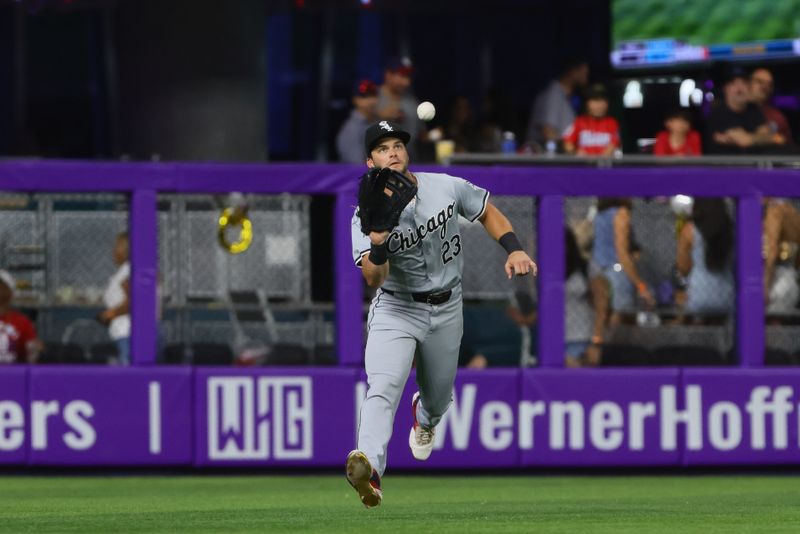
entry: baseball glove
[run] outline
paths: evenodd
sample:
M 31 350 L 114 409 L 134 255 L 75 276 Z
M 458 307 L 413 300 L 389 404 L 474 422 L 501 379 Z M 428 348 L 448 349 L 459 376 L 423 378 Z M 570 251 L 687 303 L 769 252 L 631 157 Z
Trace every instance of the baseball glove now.
M 388 168 L 372 168 L 360 178 L 358 197 L 358 214 L 361 224 L 361 231 L 366 235 L 373 231 L 378 232 L 389 231 L 397 226 L 402 211 L 415 196 L 417 192 L 417 187 L 406 175 Z

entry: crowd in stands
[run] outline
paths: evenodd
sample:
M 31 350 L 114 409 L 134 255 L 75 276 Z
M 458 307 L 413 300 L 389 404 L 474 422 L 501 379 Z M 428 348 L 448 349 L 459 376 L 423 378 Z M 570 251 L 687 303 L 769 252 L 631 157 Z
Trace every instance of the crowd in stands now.
M 671 325 L 710 325 L 731 324 L 735 309 L 735 226 L 730 202 L 721 198 L 695 198 L 689 205 L 687 210 L 676 214 L 677 229 L 674 276 L 667 295 L 656 296 L 652 280 L 645 279 L 638 267 L 640 249 L 631 225 L 633 204 L 626 198 L 600 198 L 591 220 L 591 233 L 583 248 L 579 247 L 574 228 L 567 228 L 566 249 L 567 355 L 567 361 L 572 367 L 600 364 L 605 335 L 621 324 L 641 324 L 658 306 L 667 307 Z M 800 210 L 788 199 L 768 198 L 763 200 L 764 286 L 765 311 L 770 324 L 796 323 L 800 300 L 798 269 L 800 262 Z M 661 320 L 653 314 L 656 327 Z
M 590 367 L 615 363 L 606 360 L 607 351 L 617 352 L 621 343 L 631 350 L 630 364 L 646 364 L 646 349 L 625 336 L 633 329 L 644 331 L 661 330 L 661 341 L 683 329 L 706 332 L 730 332 L 735 320 L 736 299 L 735 266 L 735 225 L 733 205 L 728 199 L 697 197 L 680 208 L 673 206 L 675 237 L 666 236 L 662 244 L 675 243 L 673 273 L 671 280 L 654 279 L 643 258 L 657 243 L 647 243 L 644 250 L 637 240 L 634 228 L 635 210 L 642 209 L 646 203 L 635 203 L 627 198 L 599 198 L 584 221 L 568 223 L 565 228 L 565 366 L 570 367 Z M 794 327 L 800 318 L 800 285 L 797 277 L 800 258 L 800 211 L 792 201 L 778 198 L 768 198 L 763 201 L 764 304 L 768 327 Z M 472 368 L 512 365 L 505 356 L 474 346 L 476 335 L 464 332 L 469 342 L 462 348 L 461 365 Z M 531 336 L 536 337 L 537 317 L 535 303 L 517 307 L 513 299 L 508 303 L 505 315 L 508 323 L 529 329 Z M 721 354 L 709 348 L 716 356 L 714 363 L 731 362 L 734 356 L 727 352 Z M 683 355 L 669 352 L 664 362 Z M 512 336 L 512 328 L 503 326 L 508 336 Z M 535 361 L 535 346 L 533 356 L 526 361 Z M 492 329 L 502 328 L 492 322 Z M 528 308 L 524 315 L 517 311 Z M 716 340 L 708 339 L 709 346 Z
M 687 107 L 668 107 L 663 116 L 663 130 L 652 132 L 652 153 L 657 156 L 697 156 L 705 154 L 798 154 L 788 120 L 782 112 L 771 104 L 774 82 L 771 70 L 761 67 L 748 72 L 738 67 L 731 67 L 720 77 L 721 91 L 713 105 L 700 114 L 692 115 Z M 491 94 L 487 96 L 480 110 L 476 110 L 466 96 L 456 96 L 445 108 L 445 116 L 431 129 L 416 117 L 417 99 L 412 92 L 413 66 L 409 58 L 395 58 L 386 64 L 383 83 L 379 86 L 368 80 L 359 81 L 354 92 L 352 114 L 342 126 L 337 137 L 337 151 L 341 161 L 361 161 L 364 157 L 353 153 L 357 144 L 356 127 L 376 119 L 388 119 L 402 124 L 415 140 L 412 149 L 421 152 L 422 159 L 435 152 L 424 148 L 440 140 L 452 141 L 454 153 L 504 151 L 503 139 L 513 135 L 499 117 Z M 565 63 L 559 75 L 534 97 L 522 143 L 514 143 L 515 151 L 526 153 L 561 153 L 579 156 L 618 156 L 622 150 L 618 118 L 609 114 L 609 95 L 605 86 L 599 83 L 590 84 L 589 66 L 584 60 L 570 60 Z
M 600 198 L 588 219 L 589 235 L 577 238 L 575 228 L 567 227 L 565 289 L 567 313 L 565 362 L 570 367 L 601 365 L 605 338 L 616 326 L 641 321 L 641 310 L 654 310 L 665 302 L 639 269 L 641 249 L 633 233 L 631 198 Z M 772 105 L 774 82 L 770 69 L 759 67 L 749 72 L 730 66 L 718 80 L 720 90 L 713 105 L 701 108 L 667 107 L 663 116 L 663 130 L 651 132 L 654 141 L 647 151 L 658 157 L 689 157 L 707 154 L 797 154 L 789 122 L 781 111 Z M 673 324 L 700 324 L 716 321 L 730 321 L 735 307 L 735 232 L 731 206 L 725 199 L 695 198 L 688 214 L 676 214 L 674 279 L 670 282 L 669 307 L 677 312 Z M 416 133 L 420 143 L 413 149 L 441 139 L 451 140 L 454 152 L 503 152 L 504 129 L 490 97 L 478 111 L 466 97 L 457 95 L 446 109 L 444 118 L 433 129 L 416 117 L 417 98 L 412 93 L 413 66 L 408 59 L 393 59 L 386 67 L 381 87 L 363 79 L 355 86 L 352 115 L 339 132 L 337 144 L 342 161 L 363 162 L 363 154 L 347 155 L 348 149 L 360 146 L 354 124 L 363 125 L 380 117 L 402 122 L 405 128 Z M 515 147 L 519 153 L 560 153 L 582 156 L 609 157 L 619 155 L 622 149 L 619 120 L 609 112 L 609 94 L 604 84 L 590 83 L 589 65 L 583 60 L 566 61 L 558 75 L 533 100 L 523 141 Z M 800 212 L 791 201 L 765 198 L 763 212 L 765 306 L 769 321 L 797 311 L 800 289 L 798 282 L 798 251 L 800 247 Z M 462 365 L 478 368 L 494 365 L 492 357 L 462 346 Z M 535 317 L 528 326 L 535 328 Z
M 15 308 L 14 303 L 18 285 L 13 276 L 6 270 L 0 270 L 0 364 L 67 363 L 111 363 L 125 365 L 130 365 L 130 337 L 131 325 L 129 299 L 129 280 L 130 274 L 129 251 L 129 241 L 127 231 L 117 235 L 112 250 L 113 261 L 117 266 L 116 272 L 111 275 L 102 296 L 103 308 L 96 317 L 97 322 L 108 330 L 108 337 L 112 342 L 111 346 L 97 346 L 101 353 L 96 361 L 88 360 L 82 349 L 74 344 L 55 342 L 44 342 L 39 338 L 35 325 L 27 315 Z
M 434 144 L 440 141 L 453 142 L 453 152 L 500 152 L 503 138 L 503 117 L 510 114 L 505 113 L 501 95 L 496 91 L 488 91 L 477 113 L 469 99 L 463 96 L 457 96 L 438 113 L 444 112 L 440 125 L 429 129 L 427 124 L 419 119 L 416 111 L 419 101 L 412 91 L 413 65 L 408 57 L 394 57 L 387 62 L 381 85 L 365 78 L 357 81 L 352 92 L 352 108 L 350 114 L 340 126 L 337 132 L 335 144 L 339 162 L 363 163 L 364 156 L 361 152 L 366 125 L 376 120 L 390 120 L 400 125 L 413 136 L 409 149 L 417 161 L 431 160 L 435 153 Z

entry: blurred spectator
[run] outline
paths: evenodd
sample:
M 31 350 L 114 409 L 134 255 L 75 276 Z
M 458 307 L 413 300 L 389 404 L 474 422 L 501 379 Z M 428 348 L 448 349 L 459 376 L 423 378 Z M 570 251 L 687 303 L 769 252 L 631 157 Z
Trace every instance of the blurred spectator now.
M 575 92 L 587 84 L 589 76 L 589 67 L 587 62 L 582 60 L 569 60 L 564 64 L 559 75 L 558 79 L 554 80 L 541 92 L 536 97 L 531 112 L 526 135 L 526 142 L 537 145 L 540 151 L 545 147 L 548 141 L 559 142 L 567 128 L 575 122 L 576 114 L 570 99 Z
M 723 199 L 701 197 L 694 200 L 691 219 L 682 227 L 678 240 L 677 249 L 677 267 L 680 274 L 687 278 L 687 292 L 686 311 L 693 313 L 729 313 L 733 309 L 735 290 L 732 268 L 733 256 L 733 222 L 728 212 Z
M 665 116 L 665 129 L 657 134 L 656 140 L 653 152 L 655 156 L 697 156 L 702 155 L 700 135 L 696 130 L 692 129 L 691 118 L 688 111 L 676 107 Z
M 514 119 L 516 115 L 509 105 L 509 99 L 503 94 L 501 90 L 492 88 L 484 94 L 478 129 L 479 133 L 478 152 L 501 152 L 502 135 L 503 131 L 515 131 L 516 125 Z
M 371 80 L 361 80 L 355 86 L 352 98 L 353 108 L 350 115 L 341 127 L 337 135 L 336 144 L 340 161 L 352 163 L 364 163 L 366 156 L 363 150 L 363 143 L 364 133 L 369 124 L 377 119 L 378 88 Z
M 750 75 L 750 91 L 751 101 L 759 107 L 766 119 L 773 136 L 773 140 L 778 144 L 787 143 L 793 143 L 792 133 L 787 120 L 782 112 L 770 104 L 774 88 L 774 83 L 773 76 L 770 70 L 762 67 L 754 70 Z
M 760 108 L 750 101 L 749 81 L 744 72 L 737 68 L 730 71 L 723 86 L 724 100 L 712 109 L 707 122 L 707 128 L 706 153 L 731 154 L 754 152 L 762 152 L 764 148 L 774 144 L 774 137 Z
M 522 287 L 525 283 L 520 283 L 517 290 L 510 294 L 507 303 L 501 308 L 496 307 L 493 303 L 488 306 L 480 305 L 470 306 L 465 316 L 465 329 L 459 355 L 459 366 L 476 369 L 502 367 L 530 367 L 537 363 L 536 352 L 538 335 L 537 326 L 538 315 L 535 300 L 529 287 Z
M 632 248 L 631 211 L 632 205 L 628 198 L 599 198 L 596 217 L 594 219 L 594 239 L 590 267 L 591 290 L 595 312 L 595 323 L 594 332 L 602 332 L 608 312 L 609 304 L 612 311 L 609 320 L 612 325 L 619 323 L 619 312 L 631 312 L 636 308 L 636 296 L 647 308 L 652 308 L 656 303 L 648 286 L 640 276 L 631 252 Z
M 770 199 L 765 203 L 764 232 L 765 257 L 764 268 L 764 292 L 768 313 L 783 313 L 794 311 L 800 299 L 800 289 L 798 285 L 797 272 L 798 250 L 800 246 L 800 212 L 792 205 L 780 199 Z
M 445 127 L 444 138 L 451 140 L 455 143 L 454 151 L 462 153 L 479 151 L 480 145 L 480 136 L 478 127 L 475 121 L 473 110 L 468 98 L 461 96 L 457 96 L 453 102 L 450 111 Z
M 519 365 L 525 367 L 530 367 L 536 365 L 537 359 L 535 355 L 535 343 L 537 332 L 536 327 L 538 320 L 538 316 L 536 304 L 532 295 L 526 290 L 516 290 L 506 309 L 506 315 L 510 319 L 517 325 L 520 331 L 520 354 Z
M 6 270 L 0 270 L 0 364 L 27 363 L 35 363 L 43 347 L 41 342 L 37 337 L 35 327 L 28 317 L 12 308 L 12 304 L 15 287 L 15 283 L 11 275 Z
M 620 147 L 619 128 L 618 122 L 612 117 L 607 116 L 608 108 L 608 99 L 605 88 L 601 85 L 597 84 L 592 86 L 587 94 L 586 109 L 587 113 L 576 118 L 574 122 L 564 133 L 564 151 L 578 155 L 599 156 L 610 156 Z
M 419 102 L 411 91 L 411 77 L 413 73 L 413 65 L 409 57 L 396 57 L 389 60 L 384 71 L 384 82 L 378 90 L 378 117 L 398 123 L 402 128 L 411 135 L 412 144 L 419 141 L 424 127 L 417 116 L 416 110 Z
M 98 321 L 108 326 L 110 338 L 116 343 L 118 350 L 118 357 L 121 364 L 126 365 L 130 364 L 130 335 L 131 325 L 129 311 L 129 281 L 130 275 L 129 252 L 129 240 L 127 232 L 123 232 L 117 235 L 112 251 L 114 263 L 118 266 L 117 271 L 110 277 L 103 298 L 103 302 L 106 308 L 98 315 Z
M 488 359 L 482 353 L 475 351 L 473 347 L 468 346 L 462 343 L 459 352 L 459 361 L 458 363 L 459 367 L 464 367 L 472 369 L 485 369 L 489 364 Z
M 592 343 L 592 338 L 594 319 L 590 301 L 588 270 L 588 265 L 579 248 L 575 234 L 568 226 L 565 230 L 566 248 L 566 277 L 565 281 L 566 317 L 566 357 L 565 362 L 568 367 L 579 367 L 586 364 L 597 365 L 600 359 L 599 347 L 602 336 L 602 328 Z

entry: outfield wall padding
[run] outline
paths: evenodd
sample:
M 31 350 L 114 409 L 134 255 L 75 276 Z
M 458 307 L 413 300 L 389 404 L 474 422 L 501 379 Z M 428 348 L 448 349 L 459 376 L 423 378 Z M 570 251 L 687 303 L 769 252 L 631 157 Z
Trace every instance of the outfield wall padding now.
M 366 387 L 363 371 L 362 281 L 350 254 L 350 226 L 361 165 L 315 164 L 236 165 L 232 164 L 118 163 L 31 160 L 0 162 L 0 191 L 45 192 L 123 192 L 130 195 L 132 368 L 46 367 L 5 367 L 0 370 L 0 464 L 44 466 L 222 466 L 263 467 L 288 466 L 341 467 L 346 454 L 355 444 L 358 406 Z M 800 369 L 764 369 L 765 338 L 761 248 L 761 201 L 765 196 L 800 197 L 800 175 L 796 169 L 706 168 L 699 157 L 696 166 L 641 168 L 532 167 L 454 167 L 412 166 L 419 171 L 447 172 L 489 189 L 493 195 L 537 196 L 537 245 L 539 313 L 538 369 L 462 371 L 457 380 L 453 406 L 439 428 L 436 452 L 425 465 L 412 460 L 407 445 L 412 385 L 405 390 L 389 449 L 390 470 L 414 467 L 471 468 L 658 465 L 668 466 L 792 464 L 800 458 L 798 437 Z M 158 260 L 157 199 L 159 193 L 226 193 L 232 191 L 265 194 L 322 194 L 335 196 L 333 229 L 337 368 L 253 369 L 155 368 L 157 343 L 156 290 Z M 566 196 L 661 196 L 678 194 L 734 197 L 737 206 L 736 253 L 737 292 L 736 335 L 737 368 L 564 370 L 564 278 L 563 201 Z
M 534 370 L 509 369 L 459 372 L 454 391 L 454 402 L 437 429 L 437 449 L 425 465 L 413 459 L 406 444 L 411 422 L 410 399 L 416 389 L 413 372 L 401 401 L 388 454 L 390 468 L 493 468 L 583 466 L 689 466 L 791 464 L 800 462 L 800 369 L 662 369 Z M 239 369 L 178 367 L 142 369 L 18 366 L 0 372 L 0 465 L 79 466 L 313 467 L 341 467 L 346 454 L 354 447 L 359 407 L 366 389 L 365 374 L 357 369 L 326 368 Z

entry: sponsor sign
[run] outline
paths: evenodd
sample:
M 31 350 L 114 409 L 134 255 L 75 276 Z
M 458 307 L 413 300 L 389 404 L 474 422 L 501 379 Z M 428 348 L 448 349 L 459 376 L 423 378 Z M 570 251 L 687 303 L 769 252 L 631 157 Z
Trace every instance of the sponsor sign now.
M 29 463 L 36 465 L 143 465 L 163 464 L 174 465 L 189 464 L 192 458 L 191 439 L 191 368 L 152 368 L 56 367 L 42 366 L 29 368 L 30 392 L 25 408 L 27 417 L 24 430 L 29 450 Z
M 684 463 L 689 465 L 732 464 L 787 464 L 800 462 L 800 441 L 798 431 L 800 423 L 800 374 L 795 370 L 779 369 L 747 370 L 724 369 L 718 370 L 684 370 L 683 377 L 683 410 L 675 416 L 684 419 L 688 434 L 685 443 Z
M 28 397 L 27 386 L 27 368 L 23 366 L 8 366 L 1 369 L 0 376 L 0 464 L 23 464 L 27 461 L 28 439 L 26 430 Z
M 449 408 L 438 424 L 433 456 L 424 464 L 413 459 L 407 444 L 412 423 L 411 398 L 418 389 L 413 371 L 401 398 L 387 452 L 389 469 L 418 468 L 501 468 L 554 466 L 745 465 L 797 463 L 800 459 L 800 369 L 664 369 L 530 370 L 459 371 Z M 265 467 L 288 466 L 341 467 L 348 452 L 356 446 L 359 415 L 368 389 L 364 371 L 335 368 L 130 368 L 10 366 L 0 371 L 0 463 L 8 465 L 175 465 Z
M 305 368 L 295 369 L 250 369 L 246 370 L 205 368 L 195 370 L 196 465 L 343 465 L 345 454 L 353 447 L 355 430 L 355 371 L 334 369 L 312 370 Z

